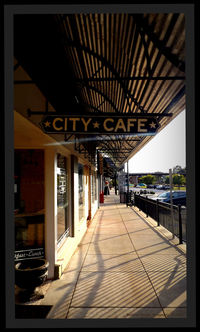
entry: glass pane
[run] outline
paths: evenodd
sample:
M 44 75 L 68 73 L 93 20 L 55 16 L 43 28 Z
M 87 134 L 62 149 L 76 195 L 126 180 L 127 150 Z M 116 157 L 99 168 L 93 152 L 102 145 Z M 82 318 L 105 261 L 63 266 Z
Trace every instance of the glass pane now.
M 16 149 L 14 153 L 14 186 L 15 230 L 15 259 L 19 259 L 35 257 L 42 257 L 44 254 L 44 184 L 44 151 L 39 149 Z
M 92 171 L 91 176 L 91 192 L 92 202 L 96 201 L 95 200 L 95 181 L 96 183 L 95 179 L 96 181 L 95 177 L 95 173 L 96 172 Z
M 83 180 L 84 182 L 83 166 L 82 164 L 78 164 L 78 181 L 79 197 L 79 220 L 81 220 L 84 216 L 85 205 L 84 202 L 84 185 Z
M 94 184 L 95 188 L 95 200 L 97 200 L 97 174 L 95 171 L 95 180 Z
M 59 240 L 62 235 L 68 230 L 68 215 L 67 217 L 68 211 L 68 203 L 67 186 L 68 182 L 67 175 L 67 158 L 59 154 L 58 153 L 57 160 L 57 240 Z

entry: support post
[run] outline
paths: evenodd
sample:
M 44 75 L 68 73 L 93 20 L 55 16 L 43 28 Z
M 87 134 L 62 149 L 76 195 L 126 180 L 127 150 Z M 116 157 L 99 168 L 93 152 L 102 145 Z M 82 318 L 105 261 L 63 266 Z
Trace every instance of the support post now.
M 54 270 L 57 257 L 57 185 L 56 166 L 57 168 L 56 161 L 57 163 L 56 156 L 56 152 L 52 149 L 46 149 L 45 152 L 45 258 L 49 261 L 48 274 L 48 278 L 53 280 L 54 276 Z
M 139 205 L 138 203 L 139 207 L 139 211 L 141 211 L 141 197 L 139 192 Z
M 147 195 L 146 197 L 146 203 L 145 201 L 146 205 L 145 203 L 146 207 L 145 205 L 146 209 L 146 217 L 148 217 L 148 204 Z
M 75 182 L 74 184 L 75 178 L 74 180 L 75 172 L 75 156 L 73 155 L 71 155 L 71 223 L 70 232 L 70 236 L 73 237 L 75 236 L 75 218 L 74 214 L 75 210 L 75 206 L 74 197 L 75 197 L 74 190 Z
M 159 217 L 159 203 L 157 198 L 156 203 L 156 214 L 157 222 L 157 226 L 161 225 L 160 224 Z
M 136 198 L 135 200 L 136 196 L 136 193 L 134 191 L 134 205 L 136 208 Z
M 115 171 L 115 179 L 114 177 L 115 181 L 115 195 L 117 195 L 117 175 Z
M 178 208 L 178 213 L 179 227 L 179 244 L 180 244 L 184 243 L 182 241 L 182 225 L 181 210 L 181 206 L 179 203 Z

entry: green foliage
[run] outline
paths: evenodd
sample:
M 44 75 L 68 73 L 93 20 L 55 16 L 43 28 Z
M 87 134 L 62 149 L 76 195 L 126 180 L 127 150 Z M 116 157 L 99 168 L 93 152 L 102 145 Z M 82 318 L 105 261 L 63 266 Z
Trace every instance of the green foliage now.
M 140 183 L 145 183 L 146 185 L 153 184 L 156 180 L 155 176 L 149 174 L 149 175 L 144 176 L 140 177 L 139 182 Z
M 173 184 L 178 185 L 182 185 L 186 183 L 185 176 L 183 175 L 178 174 L 174 174 L 173 177 Z
M 173 184 L 176 185 L 180 185 L 178 186 L 186 184 L 186 177 L 184 175 L 178 174 L 173 174 L 172 176 Z M 165 184 L 169 184 L 169 176 L 166 176 L 165 183 Z
M 165 179 L 165 184 L 169 184 L 169 176 L 166 176 Z

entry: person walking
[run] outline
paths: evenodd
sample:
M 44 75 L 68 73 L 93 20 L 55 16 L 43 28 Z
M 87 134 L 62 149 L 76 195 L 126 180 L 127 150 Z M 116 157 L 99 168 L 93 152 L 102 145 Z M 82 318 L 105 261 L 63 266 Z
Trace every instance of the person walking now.
M 104 194 L 105 195 L 110 195 L 109 188 L 109 182 L 107 181 L 105 181 Z

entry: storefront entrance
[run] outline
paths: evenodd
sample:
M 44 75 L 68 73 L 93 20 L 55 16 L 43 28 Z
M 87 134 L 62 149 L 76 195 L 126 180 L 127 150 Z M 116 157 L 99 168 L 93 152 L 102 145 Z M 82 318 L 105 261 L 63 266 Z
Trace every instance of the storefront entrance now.
M 15 149 L 15 182 L 14 186 L 15 206 L 15 260 L 37 257 L 44 257 L 44 217 L 45 213 L 44 208 L 44 151 L 39 149 Z

